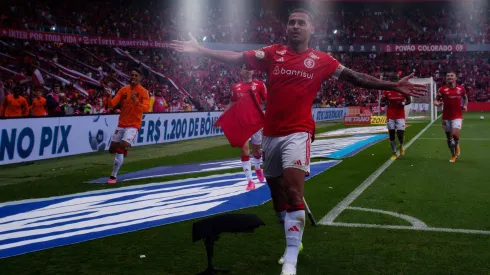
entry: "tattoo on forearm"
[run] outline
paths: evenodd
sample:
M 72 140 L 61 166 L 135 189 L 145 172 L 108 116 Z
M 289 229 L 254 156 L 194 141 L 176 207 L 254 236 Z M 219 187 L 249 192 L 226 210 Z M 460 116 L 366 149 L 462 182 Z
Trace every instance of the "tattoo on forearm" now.
M 376 89 L 391 90 L 394 86 L 393 82 L 384 81 L 368 75 L 350 70 L 352 69 L 345 68 L 340 75 L 339 80 L 345 81 L 353 84 L 360 87 L 368 89 Z

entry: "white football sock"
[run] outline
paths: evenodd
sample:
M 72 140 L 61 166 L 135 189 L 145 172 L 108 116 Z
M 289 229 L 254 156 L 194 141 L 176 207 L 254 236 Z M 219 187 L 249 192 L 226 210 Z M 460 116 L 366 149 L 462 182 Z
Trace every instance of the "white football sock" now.
M 253 157 L 254 169 L 257 170 L 261 168 L 261 166 L 260 168 L 261 164 L 261 157 L 257 158 L 255 156 Z
M 305 225 L 305 210 L 298 210 L 296 211 L 286 213 L 285 221 L 286 237 L 287 246 L 286 251 L 284 258 L 284 263 L 286 263 L 296 266 L 303 233 Z
M 116 157 L 115 158 L 113 171 L 111 175 L 111 176 L 116 177 L 117 177 L 118 172 L 123 163 L 124 159 L 124 154 L 122 154 L 116 153 Z
M 246 160 L 248 161 L 242 161 L 242 166 L 246 176 L 249 181 L 252 180 L 251 164 L 250 160 Z

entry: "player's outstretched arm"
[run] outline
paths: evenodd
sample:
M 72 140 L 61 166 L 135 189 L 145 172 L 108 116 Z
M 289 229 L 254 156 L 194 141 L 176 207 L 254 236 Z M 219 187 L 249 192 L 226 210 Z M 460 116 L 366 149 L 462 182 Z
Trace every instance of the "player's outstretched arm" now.
M 109 108 L 114 108 L 120 103 L 122 96 L 122 89 L 120 89 L 117 93 L 114 98 L 110 98 L 110 94 L 108 93 L 109 94 L 108 101 Z
M 244 63 L 243 56 L 242 52 L 238 52 L 219 50 L 214 50 L 208 49 L 199 45 L 196 39 L 189 33 L 190 40 L 186 41 L 180 41 L 174 40 L 170 42 L 169 47 L 179 52 L 188 53 L 192 53 L 196 54 L 228 64 L 241 65 Z
M 463 111 L 467 111 L 468 102 L 468 98 L 467 94 L 464 94 L 463 97 Z
M 371 76 L 366 74 L 360 73 L 347 68 L 344 68 L 339 76 L 339 80 L 345 81 L 357 86 L 368 89 L 389 90 L 396 91 L 408 96 L 412 96 L 419 97 L 427 93 L 427 88 L 425 85 L 409 83 L 411 82 L 407 81 L 415 75 L 412 74 L 407 76 L 396 82 L 385 81 Z

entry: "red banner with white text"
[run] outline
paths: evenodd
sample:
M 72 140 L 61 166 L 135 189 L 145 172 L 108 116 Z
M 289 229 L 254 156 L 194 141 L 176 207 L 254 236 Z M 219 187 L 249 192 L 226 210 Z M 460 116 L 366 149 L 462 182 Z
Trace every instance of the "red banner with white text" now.
M 412 44 L 387 44 L 382 46 L 382 51 L 385 52 L 462 52 L 466 51 L 466 45 L 462 44 L 434 44 L 430 45 Z
M 52 33 L 13 29 L 6 29 L 0 28 L 0 37 L 5 37 L 26 40 L 33 40 L 47 42 L 52 42 L 85 45 L 100 45 L 118 47 L 154 48 L 168 48 L 168 44 L 163 41 L 154 41 L 130 39 L 96 36 L 87 36 L 71 34 Z

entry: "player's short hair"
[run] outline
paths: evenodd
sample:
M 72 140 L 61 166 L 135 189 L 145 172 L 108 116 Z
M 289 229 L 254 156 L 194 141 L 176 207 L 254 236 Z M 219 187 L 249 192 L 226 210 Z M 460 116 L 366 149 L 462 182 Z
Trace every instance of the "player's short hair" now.
M 13 88 L 13 92 L 16 93 L 22 93 L 23 92 L 23 88 L 20 86 L 16 86 Z
M 303 8 L 297 8 L 295 9 L 294 9 L 289 13 L 288 18 L 294 13 L 303 13 L 308 15 L 308 20 L 309 18 L 311 24 L 313 21 L 313 15 L 307 10 Z
M 143 70 L 139 67 L 134 67 L 130 70 L 132 71 L 136 71 L 140 76 L 143 76 Z

